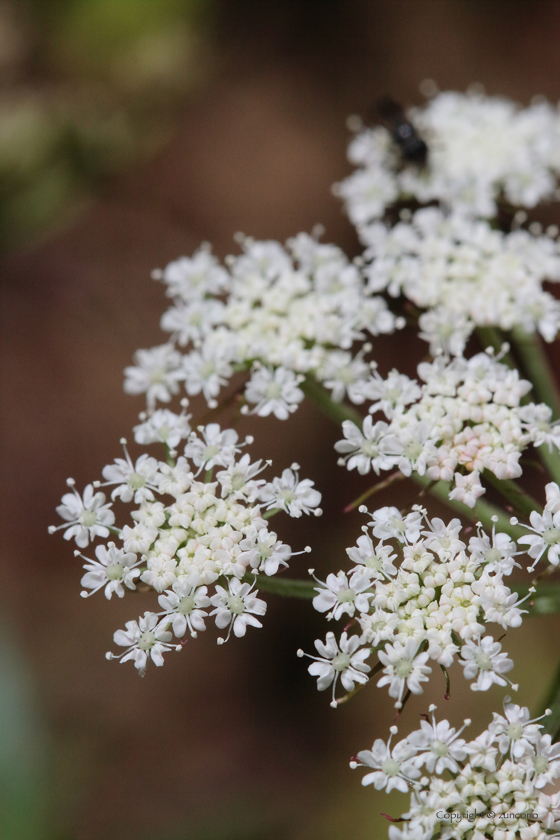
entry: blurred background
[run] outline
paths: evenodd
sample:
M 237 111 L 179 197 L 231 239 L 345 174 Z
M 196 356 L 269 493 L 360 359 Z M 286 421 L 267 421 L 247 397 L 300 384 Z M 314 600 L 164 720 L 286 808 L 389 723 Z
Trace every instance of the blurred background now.
M 215 0 L 0 0 L 0 226 L 3 364 L 0 643 L 0 839 L 7 840 L 294 840 L 385 837 L 388 825 L 379 812 L 398 814 L 405 808 L 405 796 L 376 794 L 348 769 L 349 756 L 386 734 L 393 717 L 387 693 L 372 685 L 335 713 L 294 654 L 327 629 L 308 602 L 270 601 L 264 629 L 218 649 L 212 630 L 139 680 L 132 666 L 105 662 L 113 631 L 148 607 L 131 596 L 122 602 L 79 598 L 81 569 L 68 543 L 46 534 L 69 475 L 83 488 L 115 457 L 143 405 L 122 393 L 122 372 L 136 349 L 160 343 L 159 318 L 166 304 L 162 288 L 150 280 L 150 271 L 210 240 L 220 257 L 235 250 L 234 232 L 281 240 L 321 222 L 327 239 L 356 254 L 358 242 L 329 186 L 350 171 L 345 159 L 348 114 L 367 114 L 376 98 L 388 93 L 407 105 L 420 103 L 419 82 L 432 77 L 442 89 L 466 89 L 473 81 L 525 104 L 538 93 L 556 102 L 560 96 L 560 3 L 547 0 Z M 342 508 L 370 484 L 335 467 L 332 446 L 339 432 L 306 403 L 286 427 L 274 420 L 249 421 L 240 431 L 256 434 L 255 453 L 273 459 L 278 472 L 296 459 L 325 495 L 323 519 L 278 522 L 280 537 L 298 549 L 310 541 L 321 577 L 345 564 L 344 547 L 353 543 L 363 522 L 358 513 L 342 516 Z M 531 618 L 504 643 L 515 661 L 520 701 L 537 710 L 559 658 L 557 617 Z M 467 691 L 461 673 L 454 673 L 451 701 L 443 701 L 444 681 L 435 672 L 428 692 L 406 708 L 401 733 L 414 729 L 431 701 L 457 725 L 470 714 L 473 737 L 501 704 L 500 688 L 479 696 Z M 414 347 L 400 338 L 381 342 L 376 350 L 382 371 L 397 366 L 413 374 Z M 417 490 L 402 485 L 379 503 L 410 504 Z M 294 558 L 291 575 L 304 577 L 308 559 Z M 558 224 L 560 214 L 553 206 L 541 213 Z M 195 420 L 205 408 L 194 400 Z

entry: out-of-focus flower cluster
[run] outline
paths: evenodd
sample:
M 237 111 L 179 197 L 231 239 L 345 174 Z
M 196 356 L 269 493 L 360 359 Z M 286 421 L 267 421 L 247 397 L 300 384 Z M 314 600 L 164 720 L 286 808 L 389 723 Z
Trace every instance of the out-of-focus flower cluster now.
M 417 366 L 422 385 L 393 370 L 385 380 L 376 372 L 359 387 L 362 398 L 373 401 L 369 408 L 370 413 L 382 411 L 389 422 L 365 419 L 361 430 L 351 420 L 343 421 L 344 439 L 334 445 L 341 456 L 340 463 L 363 474 L 398 468 L 406 477 L 415 472 L 432 480 L 455 481 L 450 496 L 473 508 L 485 490 L 480 481 L 481 472 L 488 470 L 500 479 L 512 479 L 521 476 L 520 454 L 530 443 L 558 448 L 560 444 L 560 427 L 551 422 L 552 410 L 544 404 L 519 404 L 531 388 L 531 383 L 487 353 L 480 353 L 469 359 L 459 356 L 450 361 L 443 356 Z
M 319 641 L 315 643 L 319 655 L 308 669 L 317 678 L 319 691 L 332 685 L 333 706 L 337 705 L 335 690 L 339 676 L 346 690 L 353 691 L 355 682 L 365 684 L 370 667 L 364 661 L 374 652 L 379 660 L 374 672 L 383 671 L 377 686 L 387 685 L 397 708 L 402 707 L 406 693 L 421 694 L 431 671 L 430 660 L 447 669 L 457 657 L 473 690 L 488 690 L 493 683 L 504 686 L 510 681 L 503 676 L 514 665 L 491 635 L 486 635 L 486 623 L 494 623 L 504 630 L 520 626 L 522 620 L 521 599 L 503 582 L 516 565 L 515 556 L 523 552 L 507 534 L 493 532 L 490 536 L 480 527 L 467 543 L 461 539 L 461 522 L 456 518 L 447 523 L 437 518 L 430 521 L 424 508 L 417 506 L 404 517 L 396 507 L 384 507 L 373 512 L 370 523 L 354 547 L 346 550 L 354 566 L 349 570 L 330 575 L 318 589 L 312 605 L 330 620 L 345 618 L 358 631 L 350 636 L 344 631 L 338 648 L 333 632 L 327 635 L 326 645 Z
M 119 656 L 109 653 L 107 657 L 133 661 L 142 674 L 150 660 L 161 666 L 165 650 L 179 649 L 187 629 L 194 638 L 212 615 L 218 628 L 228 634 L 217 642 L 227 641 L 232 631 L 236 637 L 244 636 L 248 626 L 262 627 L 259 617 L 267 610 L 255 587 L 259 574 L 270 576 L 287 567 L 292 551 L 269 527 L 268 517 L 281 510 L 293 517 L 311 513 L 320 514 L 320 494 L 309 479 L 300 480 L 297 463 L 270 482 L 258 477 L 270 463 L 251 462 L 249 455 L 240 452 L 253 438 L 240 442 L 236 432 L 211 423 L 191 433 L 186 415 L 171 415 L 182 422 L 180 432 L 165 415 L 166 431 L 158 436 L 168 443 L 173 433 L 176 446 L 181 438 L 188 438 L 183 455 L 160 461 L 146 453 L 133 462 L 123 441 L 125 455 L 103 469 L 103 481 L 88 485 L 81 497 L 69 479 L 72 491 L 66 494 L 57 510 L 64 521 L 65 539 L 73 538 L 83 550 L 97 537 L 106 538 L 112 532 L 120 544 L 97 545 L 95 559 L 85 558 L 82 594 L 85 598 L 102 589 L 109 600 L 114 593 L 119 597 L 141 584 L 157 596 L 158 607 L 114 634 L 115 643 L 126 648 Z M 98 486 L 114 486 L 110 498 L 137 505 L 130 513 L 132 523 L 116 529 L 112 506 Z M 142 436 L 147 431 L 145 424 L 138 428 Z
M 345 201 L 350 220 L 358 226 L 382 217 L 387 207 L 399 200 L 414 199 L 423 204 L 436 201 L 446 208 L 451 206 L 465 214 L 483 217 L 494 217 L 501 199 L 514 206 L 533 207 L 544 199 L 556 197 L 557 179 L 560 168 L 560 115 L 557 108 L 544 101 L 521 110 L 512 102 L 501 98 L 445 91 L 430 99 L 423 108 L 410 109 L 411 119 L 429 146 L 428 164 L 425 169 L 402 166 L 400 156 L 387 128 L 378 126 L 360 131 L 349 146 L 349 160 L 359 168 L 335 190 Z
M 506 696 L 502 715 L 495 712 L 488 728 L 470 742 L 460 737 L 469 720 L 458 731 L 445 720 L 436 722 L 434 705 L 430 707 L 431 718 L 427 714 L 420 728 L 393 746 L 391 742 L 398 729 L 392 726 L 389 741 L 376 740 L 371 750 L 361 751 L 351 762 L 351 768 L 364 767 L 369 771 L 361 780 L 364 785 L 373 784 L 377 790 L 411 792 L 410 807 L 389 829 L 390 840 L 430 840 L 435 837 L 445 840 L 477 840 L 490 837 L 496 840 L 540 840 L 557 836 L 560 825 L 560 794 L 553 791 L 547 794 L 543 791 L 560 777 L 560 744 L 551 744 L 551 735 L 541 735 L 540 718 L 532 720 L 528 709 L 514 704 Z

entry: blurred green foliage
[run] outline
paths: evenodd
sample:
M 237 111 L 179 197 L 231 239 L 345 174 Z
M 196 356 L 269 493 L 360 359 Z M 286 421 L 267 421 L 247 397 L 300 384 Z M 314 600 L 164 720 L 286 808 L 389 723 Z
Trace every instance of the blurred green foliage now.
M 66 222 L 109 176 L 154 153 L 169 135 L 180 101 L 201 83 L 212 63 L 207 33 L 211 23 L 212 0 L 31 0 L 0 3 L 0 79 L 3 83 L 0 98 L 0 248 L 15 247 Z
M 47 793 L 45 787 L 48 752 L 48 743 L 43 722 L 37 708 L 31 677 L 23 655 L 7 622 L 3 622 L 0 639 L 0 840 L 47 840 L 46 828 L 47 818 Z

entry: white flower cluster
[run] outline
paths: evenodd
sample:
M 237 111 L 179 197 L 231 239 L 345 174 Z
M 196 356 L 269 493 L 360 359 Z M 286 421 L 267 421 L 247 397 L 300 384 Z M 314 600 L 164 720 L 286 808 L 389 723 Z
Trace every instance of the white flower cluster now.
M 530 444 L 560 447 L 560 426 L 551 423 L 552 410 L 544 404 L 519 405 L 532 384 L 488 353 L 480 353 L 469 359 L 458 356 L 450 361 L 440 355 L 432 363 L 424 362 L 417 366 L 422 385 L 394 371 L 384 380 L 376 372 L 361 387 L 362 397 L 373 401 L 369 408 L 371 414 L 381 410 L 389 422 L 372 420 L 371 416 L 366 417 L 361 430 L 349 419 L 342 423 L 344 439 L 334 444 L 341 457 L 339 463 L 364 474 L 372 470 L 376 473 L 396 467 L 408 477 L 413 471 L 432 480 L 455 481 L 449 496 L 473 508 L 485 490 L 480 481 L 482 470 L 488 470 L 500 479 L 512 479 L 521 476 L 520 454 Z
M 409 221 L 401 221 L 391 228 L 380 222 L 361 229 L 361 238 L 366 246 L 365 259 L 369 261 L 365 270 L 372 292 L 388 291 L 393 298 L 403 294 L 417 306 L 431 311 L 420 316 L 421 336 L 430 342 L 431 352 L 462 353 L 468 338 L 476 326 L 495 326 L 507 331 L 518 325 L 527 333 L 539 332 L 548 342 L 553 341 L 560 327 L 560 303 L 542 287 L 543 281 L 560 281 L 560 247 L 551 236 L 536 236 L 522 229 L 506 234 L 492 228 L 488 221 L 468 219 L 457 213 L 447 214 L 434 206 L 417 211 Z
M 287 567 L 292 551 L 269 527 L 267 518 L 282 509 L 294 518 L 308 513 L 320 514 L 320 494 L 309 479 L 300 480 L 297 463 L 269 482 L 257 477 L 271 463 L 251 462 L 248 454 L 241 455 L 241 448 L 253 439 L 240 443 L 236 432 L 212 423 L 189 434 L 183 456 L 163 462 L 144 453 L 133 463 L 123 440 L 125 455 L 103 469 L 104 485 L 113 486 L 112 498 L 139 506 L 131 511 L 132 524 L 114 528 L 115 516 L 103 492 L 94 490 L 102 483 L 87 485 L 82 498 L 75 489 L 73 480 L 68 480 L 73 492 L 66 494 L 57 510 L 64 520 L 65 539 L 75 538 L 78 547 L 86 548 L 90 540 L 114 533 L 122 545 L 118 547 L 114 542 L 96 546 L 96 560 L 85 558 L 82 596 L 87 597 L 102 589 L 108 599 L 135 589 L 139 580 L 158 597 L 160 611 L 148 611 L 137 621 L 131 621 L 114 635 L 115 643 L 126 648 L 119 656 L 108 653 L 108 659 L 132 660 L 142 675 L 150 660 L 161 666 L 165 650 L 181 648 L 181 643 L 171 641 L 182 639 L 188 629 L 192 637 L 205 629 L 205 620 L 212 615 L 218 628 L 228 634 L 217 642 L 244 635 L 248 626 L 261 627 L 260 618 L 267 609 L 254 587 L 260 573 L 270 576 Z M 164 416 L 161 420 L 171 430 L 174 422 Z M 183 432 L 188 421 L 184 415 L 181 422 Z M 147 429 L 145 423 L 140 428 L 142 437 Z M 154 424 L 152 428 L 161 431 L 162 425 Z M 162 437 L 170 441 L 172 431 Z
M 428 145 L 428 165 L 422 169 L 412 165 L 404 166 L 389 131 L 383 126 L 362 130 L 351 142 L 348 152 L 349 160 L 358 167 L 357 171 L 336 187 L 336 191 L 345 201 L 350 219 L 358 226 L 383 216 L 386 207 L 401 199 L 415 199 L 422 204 L 435 201 L 445 206 L 453 206 L 465 213 L 482 217 L 493 217 L 497 211 L 497 203 L 502 197 L 513 206 L 533 207 L 542 200 L 556 197 L 557 176 L 560 171 L 560 116 L 558 109 L 545 102 L 539 102 L 520 110 L 512 101 L 477 94 L 446 92 L 437 95 L 420 108 L 411 109 L 410 115 L 414 125 Z
M 520 626 L 522 620 L 521 599 L 503 582 L 516 564 L 517 547 L 507 534 L 494 532 L 489 536 L 480 527 L 467 545 L 461 538 L 461 521 L 453 518 L 448 524 L 437 518 L 430 520 L 423 508 L 417 506 L 405 517 L 395 507 L 383 507 L 373 512 L 369 525 L 353 547 L 346 550 L 354 566 L 348 571 L 329 575 L 325 584 L 321 583 L 313 602 L 315 609 L 336 620 L 343 618 L 359 626 L 359 633 L 349 636 L 343 631 L 339 647 L 332 632 L 327 634 L 326 644 L 314 642 L 319 654 L 308 669 L 317 678 L 319 691 L 332 685 L 333 707 L 337 705 L 335 690 L 338 676 L 347 691 L 353 691 L 355 682 L 365 684 L 370 667 L 364 661 L 375 651 L 379 661 L 374 672 L 383 670 L 377 686 L 388 685 L 396 707 L 401 709 L 406 692 L 420 695 L 432 669 L 428 664 L 430 659 L 445 669 L 457 658 L 473 690 L 488 690 L 493 683 L 503 686 L 510 682 L 504 675 L 514 664 L 501 649 L 500 643 L 486 633 L 485 623 L 496 623 L 503 630 Z
M 299 385 L 309 373 L 331 390 L 335 400 L 341 400 L 348 393 L 351 398 L 356 383 L 370 374 L 362 352 L 353 358 L 351 351 L 352 343 L 369 335 L 391 333 L 405 323 L 390 312 L 384 299 L 372 294 L 359 267 L 349 261 L 338 247 L 322 244 L 303 233 L 288 242 L 286 249 L 276 242 L 242 239 L 243 254 L 227 259 L 228 269 L 221 267 L 205 246 L 191 258 L 181 258 L 154 275 L 163 281 L 175 304 L 162 316 L 161 327 L 172 333 L 171 343 L 137 352 L 134 366 L 126 369 L 125 391 L 132 394 L 146 393 L 149 409 L 153 409 L 158 401 L 168 401 L 183 381 L 188 395 L 203 394 L 211 407 L 216 406 L 216 397 L 236 371 L 251 370 L 251 377 L 245 389 L 245 398 L 254 413 L 287 419 L 304 397 Z M 191 348 L 183 355 L 175 346 Z
M 435 706 L 430 707 L 431 716 L 421 722 L 421 727 L 393 746 L 391 741 L 398 727 L 392 727 L 388 744 L 378 738 L 370 750 L 361 751 L 350 763 L 351 768 L 364 767 L 369 771 L 362 781 L 364 785 L 373 784 L 377 790 L 411 792 L 410 809 L 398 819 L 389 818 L 393 824 L 389 829 L 390 840 L 430 840 L 436 837 L 442 840 L 484 840 L 543 840 L 560 835 L 560 792 L 545 793 L 543 789 L 552 784 L 560 777 L 560 744 L 552 744 L 550 735 L 542 735 L 538 717 L 531 721 L 529 710 L 514 704 L 506 696 L 503 715 L 493 713 L 493 720 L 487 729 L 470 742 L 460 737 L 469 720 L 457 732 L 447 721 L 435 722 Z

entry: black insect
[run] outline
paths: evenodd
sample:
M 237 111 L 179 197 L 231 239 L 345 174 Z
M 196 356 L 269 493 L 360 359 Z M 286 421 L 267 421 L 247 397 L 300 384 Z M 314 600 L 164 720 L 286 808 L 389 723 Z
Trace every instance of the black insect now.
M 407 117 L 401 105 L 389 97 L 384 97 L 378 101 L 376 110 L 378 116 L 388 127 L 395 142 L 400 148 L 403 158 L 407 161 L 421 167 L 426 165 L 428 153 L 428 148 L 425 142 L 419 135 L 414 126 Z

